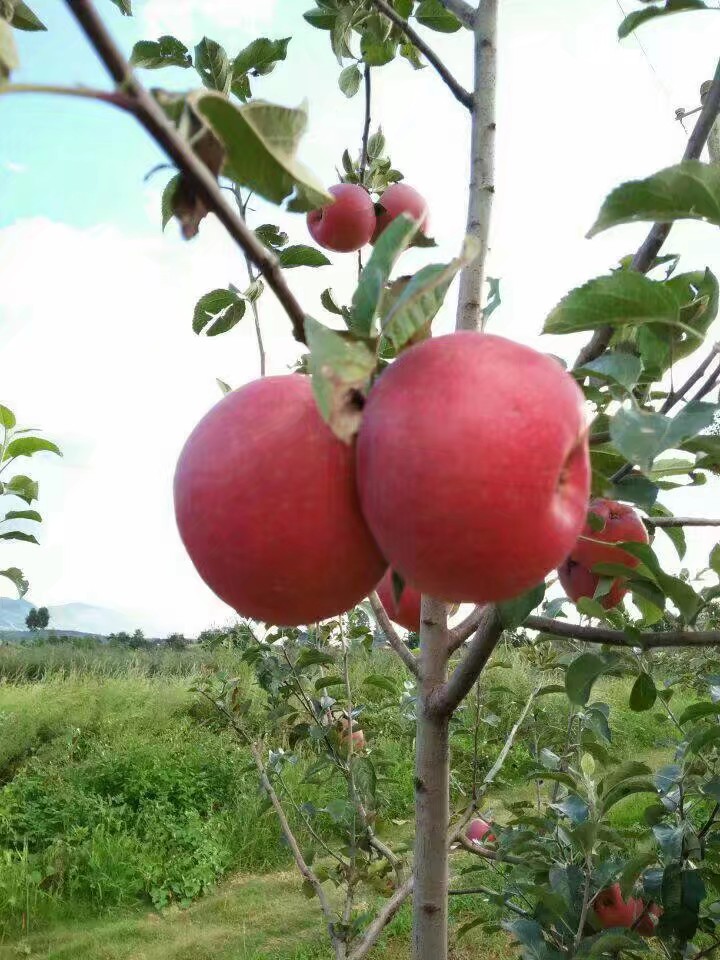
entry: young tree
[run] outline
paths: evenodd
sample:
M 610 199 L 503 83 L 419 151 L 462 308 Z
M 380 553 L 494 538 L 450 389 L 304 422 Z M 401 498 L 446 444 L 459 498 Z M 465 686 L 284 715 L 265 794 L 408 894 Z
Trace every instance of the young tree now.
M 652 934 L 668 958 L 708 955 L 720 942 L 710 890 L 717 856 L 713 830 L 720 807 L 716 770 L 717 716 L 712 681 L 679 717 L 670 709 L 671 687 L 659 690 L 653 675 L 657 649 L 685 645 L 704 663 L 695 676 L 708 676 L 720 632 L 697 627 L 720 587 L 666 572 L 648 540 L 663 530 L 683 556 L 686 527 L 718 524 L 714 518 L 673 518 L 658 497 L 683 475 L 692 483 L 718 472 L 719 441 L 707 431 L 716 413 L 720 363 L 715 345 L 683 380 L 674 367 L 700 350 L 718 311 L 718 280 L 705 264 L 677 274 L 678 257 L 660 254 L 674 221 L 693 218 L 720 227 L 720 172 L 700 159 L 720 108 L 720 66 L 706 91 L 681 163 L 612 191 L 590 234 L 635 220 L 653 224 L 645 243 L 611 272 L 569 293 L 547 317 L 544 332 L 592 334 L 567 375 L 545 357 L 483 334 L 497 301 L 496 284 L 484 299 L 493 190 L 498 0 L 321 0 L 303 19 L 327 33 L 347 96 L 364 91 L 366 112 L 359 158 L 342 154 L 343 182 L 328 193 L 296 159 L 306 114 L 254 100 L 256 81 L 287 57 L 288 41 L 260 38 L 231 59 L 221 45 L 205 38 L 192 53 L 171 35 L 137 44 L 130 59 L 138 69 L 196 68 L 205 87 L 188 95 L 148 93 L 121 54 L 90 0 L 65 0 L 116 84 L 112 91 L 5 84 L 0 93 L 49 92 L 99 99 L 134 115 L 178 169 L 163 195 L 163 222 L 176 215 L 186 237 L 213 211 L 243 251 L 250 286 L 211 291 L 198 303 L 192 323 L 197 333 L 225 334 L 252 309 L 265 373 L 258 303 L 266 283 L 286 310 L 294 337 L 309 348 L 300 369 L 310 374 L 317 410 L 304 384 L 270 381 L 231 394 L 191 436 L 178 472 L 176 502 L 182 535 L 203 577 L 246 616 L 293 624 L 289 631 L 271 627 L 245 653 L 270 697 L 273 721 L 289 728 L 290 747 L 307 740 L 320 776 L 328 769 L 344 783 L 344 799 L 329 812 L 343 845 L 334 848 L 283 784 L 284 751 L 267 751 L 248 731 L 237 683 L 223 678 L 200 689 L 247 745 L 307 888 L 320 902 L 336 958 L 365 958 L 404 900 L 412 894 L 414 960 L 447 960 L 449 856 L 455 845 L 504 871 L 505 890 L 479 889 L 494 897 L 524 956 L 549 958 L 641 952 Z M 427 245 L 425 209 L 386 156 L 383 136 L 371 137 L 372 73 L 400 55 L 416 68 L 428 63 L 469 118 L 471 151 L 466 243 L 456 259 L 392 280 L 395 265 L 409 244 Z M 373 829 L 378 779 L 352 687 L 352 656 L 372 635 L 355 608 L 367 589 L 379 629 L 409 672 L 403 701 L 415 716 L 415 844 L 412 874 Z M 505 632 L 524 626 L 536 634 L 529 654 L 538 673 L 561 674 L 568 707 L 563 741 L 543 728 L 540 698 L 559 689 L 553 682 L 534 688 L 482 780 L 479 773 L 480 677 Z M 283 269 L 327 263 L 316 247 L 292 245 L 273 223 L 251 229 L 246 221 L 250 194 L 308 215 L 311 236 L 328 249 L 350 251 L 374 242 L 350 306 L 338 305 L 327 289 L 321 305 L 348 328 L 341 332 L 313 319 L 290 290 Z M 591 699 L 596 679 L 621 672 L 635 677 L 629 706 L 640 712 L 659 704 L 678 733 L 677 762 L 654 772 L 642 762 L 612 763 L 608 705 Z M 522 730 L 534 735 L 537 805 L 515 804 L 506 828 L 465 830 Z M 450 737 L 474 687 L 476 723 L 470 801 L 451 812 Z M 391 565 L 396 605 L 402 603 L 403 573 L 422 594 L 417 658 L 405 645 L 372 587 Z M 465 90 L 426 41 L 427 30 L 473 33 L 475 70 L 472 90 Z M 612 826 L 608 813 L 621 798 L 642 791 L 656 797 L 639 854 Z M 43 29 L 26 4 L 11 0 L 0 32 L 2 65 L 8 77 L 16 64 L 11 29 Z M 357 887 L 393 873 L 386 905 L 370 921 L 354 912 Z M 496 501 L 520 480 L 551 511 L 516 516 L 512 494 L 493 510 L 483 498 L 489 488 Z M 431 325 L 458 274 L 457 334 L 431 340 Z M 646 5 L 621 23 L 620 36 L 666 14 L 707 8 L 699 3 Z M 545 597 L 551 568 L 557 567 L 587 624 L 562 615 L 563 599 Z M 286 418 L 260 436 L 254 425 L 267 409 L 304 423 L 305 458 L 297 452 Z M 639 509 L 647 535 L 611 535 L 620 502 Z M 231 408 L 258 447 L 238 452 L 226 443 Z M 441 511 L 453 457 L 459 447 L 466 458 L 454 479 L 458 499 Z M 300 829 L 333 864 L 316 866 L 295 837 Z M 477 602 L 474 610 L 451 627 L 449 600 Z M 588 434 L 576 424 L 578 387 L 593 418 Z M 345 891 L 339 917 L 323 885 L 328 879 Z M 305 497 L 289 522 L 280 507 L 300 489 Z M 247 463 L 272 462 L 260 489 Z M 272 544 L 295 537 L 302 548 L 274 555 Z M 236 509 L 217 517 L 218 496 L 237 497 Z M 676 629 L 655 629 L 668 609 L 677 619 Z M 300 611 L 318 611 L 307 629 L 298 629 Z M 563 439 L 564 460 L 555 464 L 552 437 Z M 383 551 L 381 557 L 363 537 L 365 522 Z M 708 568 L 720 575 L 720 547 L 714 547 Z M 225 202 L 224 185 L 234 194 L 237 210 Z M 332 456 L 334 473 L 316 469 Z M 318 427 L 320 414 L 338 441 Z M 113 0 L 128 15 L 130 0 Z

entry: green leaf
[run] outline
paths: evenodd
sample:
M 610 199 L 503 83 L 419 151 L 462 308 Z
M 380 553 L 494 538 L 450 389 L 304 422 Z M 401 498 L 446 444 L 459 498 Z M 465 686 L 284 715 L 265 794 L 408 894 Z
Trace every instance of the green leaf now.
M 16 425 L 16 418 L 12 411 L 7 406 L 0 405 L 0 425 L 7 430 L 13 429 Z
M 29 587 L 29 583 L 24 577 L 20 569 L 14 567 L 3 570 L 0 570 L 0 576 L 10 580 L 15 586 L 20 597 L 22 597 L 26 594 Z
M 29 534 L 19 531 L 11 531 L 4 533 L 0 533 L 0 540 L 16 540 L 36 544 L 38 544 L 38 541 L 34 535 Z
M 167 35 L 160 37 L 158 41 L 138 41 L 133 48 L 130 59 L 130 64 L 138 68 L 157 69 L 172 66 L 187 68 L 192 67 L 192 58 L 186 46 L 173 36 Z
M 542 583 L 521 595 L 511 600 L 497 604 L 497 608 L 504 627 L 510 629 L 520 626 L 530 614 L 542 601 L 545 595 L 546 585 L 544 581 Z
M 381 41 L 378 40 L 368 33 L 364 33 L 361 38 L 361 42 L 360 46 L 362 58 L 365 64 L 372 67 L 378 67 L 383 66 L 391 62 L 394 58 L 398 47 L 398 43 L 396 39 L 391 38 Z
M 295 194 L 287 207 L 294 212 L 308 211 L 331 203 L 333 199 L 305 166 L 296 159 L 299 142 L 307 126 L 307 113 L 305 108 L 291 109 L 259 101 L 237 106 L 218 94 L 200 93 L 194 100 L 195 109 L 209 124 L 224 146 L 227 154 L 224 169 L 225 175 L 235 182 L 247 187 L 273 203 L 280 204 L 291 195 Z
M 47 451 L 62 457 L 62 454 L 57 445 L 50 441 L 39 437 L 15 437 L 8 445 L 5 451 L 4 460 L 9 460 L 18 457 L 31 457 L 36 453 Z
M 225 49 L 218 43 L 205 36 L 195 48 L 195 67 L 202 80 L 205 87 L 227 94 L 230 90 L 231 78 L 231 66 Z
M 30 478 L 22 475 L 16 475 L 4 485 L 4 492 L 18 497 L 29 504 L 38 499 L 38 483 Z
M 132 16 L 132 0 L 110 0 L 120 11 L 124 16 Z
M 383 318 L 382 327 L 383 334 L 397 350 L 419 336 L 427 335 L 432 321 L 442 305 L 447 291 L 455 276 L 463 267 L 474 259 L 473 245 L 466 240 L 466 245 L 460 256 L 447 264 L 435 264 L 424 267 L 412 277 L 400 295 Z
M 19 61 L 12 28 L 6 20 L 0 18 L 0 78 L 8 78 L 13 71 L 19 66 Z
M 631 691 L 629 701 L 630 708 L 634 711 L 641 712 L 651 709 L 656 701 L 657 696 L 657 692 L 654 681 L 651 675 L 644 671 L 638 675 Z
M 681 561 L 684 557 L 687 549 L 687 543 L 684 531 L 681 527 L 658 527 L 657 529 L 670 539 Z M 651 517 L 672 517 L 671 511 L 659 504 L 655 504 L 649 512 Z
M 502 303 L 500 290 L 501 282 L 499 278 L 488 277 L 487 282 L 489 289 L 487 294 L 486 303 L 483 312 L 484 321 L 487 322 L 491 315 Z
M 666 449 L 677 448 L 686 440 L 694 436 L 713 422 L 718 405 L 697 401 L 689 403 L 674 419 L 658 413 L 644 411 L 635 405 L 621 408 L 612 419 L 610 427 L 611 440 L 618 451 L 631 462 L 636 464 L 646 473 L 650 471 L 654 459 Z
M 587 704 L 594 682 L 607 670 L 607 665 L 604 659 L 595 654 L 585 653 L 575 658 L 567 669 L 565 679 L 565 687 L 567 695 L 572 703 L 582 706 Z
M 232 329 L 244 316 L 246 309 L 246 303 L 231 289 L 216 289 L 204 295 L 197 303 L 194 311 L 192 327 L 196 335 L 204 332 L 208 336 L 216 336 Z
M 600 796 L 605 795 L 620 784 L 629 780 L 636 779 L 640 777 L 644 778 L 650 776 L 652 772 L 650 768 L 646 764 L 633 760 L 629 760 L 624 762 L 605 776 L 598 785 L 598 791 Z
M 232 392 L 232 387 L 226 382 L 216 377 L 216 381 L 223 395 L 227 395 L 228 393 Z
M 15 0 L 15 4 L 13 16 L 10 22 L 12 27 L 25 31 L 43 31 L 48 30 L 44 24 L 23 0 Z
M 639 358 L 627 353 L 611 351 L 606 352 L 597 359 L 588 363 L 576 372 L 584 375 L 587 374 L 593 377 L 618 383 L 629 391 L 635 386 L 639 379 L 642 371 L 642 364 Z
M 677 220 L 688 219 L 700 220 L 720 226 L 720 165 L 703 163 L 697 160 L 689 160 L 665 169 L 644 180 L 632 181 L 619 186 L 607 198 L 594 225 L 587 236 L 592 237 L 606 229 L 621 224 L 645 221 L 672 223 Z
M 606 815 L 609 810 L 620 801 L 632 795 L 640 793 L 651 793 L 657 796 L 657 790 L 655 784 L 649 779 L 643 780 L 635 780 L 625 781 L 607 792 L 603 799 L 601 806 L 603 815 Z
M 305 331 L 310 352 L 309 365 L 315 398 L 322 416 L 336 435 L 342 440 L 349 443 L 358 429 L 362 415 L 361 406 L 358 402 L 358 394 L 366 390 L 370 377 L 376 366 L 376 357 L 366 344 L 351 339 L 322 325 L 311 317 L 305 316 Z
M 255 228 L 254 232 L 264 245 L 271 249 L 275 249 L 280 248 L 286 245 L 288 241 L 288 235 L 282 231 L 274 224 L 263 224 Z
M 324 689 L 345 684 L 345 679 L 341 676 L 327 676 L 321 677 L 315 681 L 315 690 L 319 692 Z
M 457 17 L 445 8 L 439 0 L 422 0 L 415 14 L 417 21 L 423 26 L 436 31 L 446 33 L 454 33 L 461 29 L 461 24 Z
M 583 939 L 575 956 L 606 956 L 613 955 L 618 956 L 622 950 L 629 950 L 637 952 L 647 951 L 647 947 L 639 935 L 629 930 L 625 931 L 609 929 Z
M 38 511 L 32 510 L 22 510 L 20 511 L 11 511 L 7 512 L 0 522 L 20 519 L 41 522 L 42 518 Z
M 331 289 L 329 288 L 322 292 L 320 299 L 323 307 L 329 312 L 335 315 L 343 316 L 343 311 L 336 303 Z
M 713 703 L 709 701 L 701 701 L 689 705 L 678 717 L 678 722 L 681 726 L 690 721 L 695 721 L 711 715 L 715 716 L 720 715 L 720 703 Z
M 562 334 L 594 329 L 601 326 L 639 325 L 653 322 L 673 325 L 679 323 L 679 309 L 675 296 L 665 287 L 663 282 L 652 280 L 637 272 L 618 271 L 610 275 L 597 278 L 570 292 L 554 309 L 545 321 L 544 332 L 550 334 Z
M 712 570 L 720 576 L 720 543 L 715 545 L 710 554 L 709 563 Z
M 372 674 L 365 677 L 363 681 L 364 684 L 384 691 L 394 695 L 398 694 L 397 683 L 388 677 L 376 674 Z
M 382 295 L 396 261 L 410 244 L 417 231 L 417 222 L 405 215 L 400 215 L 383 232 L 374 246 L 373 251 L 361 274 L 353 299 L 348 326 L 355 333 L 361 336 L 370 337 L 373 333 L 375 318 L 379 308 Z
M 359 89 L 362 81 L 362 74 L 356 63 L 354 63 L 343 69 L 339 76 L 338 82 L 340 89 L 346 97 L 351 98 L 355 96 Z
M 301 670 L 309 666 L 318 665 L 326 665 L 335 664 L 334 658 L 330 655 L 316 649 L 310 648 L 306 648 L 301 651 L 295 664 L 296 669 Z
M 238 54 L 233 62 L 233 77 L 250 72 L 256 75 L 265 75 L 271 72 L 279 61 L 284 61 L 287 56 L 287 49 L 291 38 L 287 37 L 279 40 L 272 40 L 263 37 L 255 40 L 246 47 Z
M 182 181 L 182 174 L 176 174 L 167 183 L 163 191 L 161 202 L 162 227 L 163 231 L 174 215 L 174 201 L 176 193 Z
M 330 10 L 317 7 L 303 14 L 304 19 L 312 26 L 316 28 L 330 31 L 334 28 L 337 17 L 337 12 Z
M 651 6 L 645 9 L 633 12 L 626 16 L 618 30 L 619 39 L 625 38 L 638 27 L 649 20 L 665 15 L 696 10 L 710 10 L 702 0 L 666 0 L 665 6 L 659 7 Z
M 304 245 L 293 245 L 285 248 L 278 255 L 279 261 L 281 266 L 286 269 L 303 266 L 316 267 L 321 267 L 330 264 L 330 260 L 320 251 L 315 248 Z

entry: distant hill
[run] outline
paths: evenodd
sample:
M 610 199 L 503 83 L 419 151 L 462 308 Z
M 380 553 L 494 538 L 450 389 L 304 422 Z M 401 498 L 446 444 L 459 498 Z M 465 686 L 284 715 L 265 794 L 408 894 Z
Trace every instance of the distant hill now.
M 104 636 L 123 631 L 132 633 L 138 625 L 123 614 L 113 610 L 81 603 L 69 603 L 49 607 L 50 621 L 49 626 L 56 631 L 67 631 Z M 26 600 L 0 597 L 0 631 L 26 631 L 25 618 L 34 605 Z

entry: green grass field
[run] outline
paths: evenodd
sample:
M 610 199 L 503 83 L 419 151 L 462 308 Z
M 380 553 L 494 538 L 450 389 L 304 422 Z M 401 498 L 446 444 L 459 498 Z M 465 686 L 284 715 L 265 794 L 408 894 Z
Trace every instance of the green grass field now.
M 26 956 L 88 960 L 315 960 L 330 956 L 316 902 L 305 898 L 272 813 L 263 813 L 255 772 L 249 770 L 246 750 L 221 728 L 213 711 L 189 690 L 193 678 L 224 667 L 240 676 L 246 695 L 259 706 L 259 693 L 232 653 L 87 651 L 42 647 L 0 649 L 0 960 Z M 627 709 L 628 683 L 604 680 L 595 693 L 611 705 L 615 756 L 669 757 L 667 720 L 664 713 L 636 714 Z M 392 780 L 384 789 L 388 829 L 410 839 L 413 791 L 412 756 L 397 719 L 376 711 L 365 723 L 371 744 L 381 744 L 394 759 Z M 495 686 L 486 693 L 502 723 L 482 750 L 481 763 L 488 767 L 514 718 L 511 706 L 531 688 L 531 672 L 517 652 L 502 653 L 508 669 L 492 671 Z M 520 738 L 488 803 L 498 821 L 504 818 L 503 803 L 533 796 L 534 786 L 523 774 L 531 760 L 528 743 Z M 454 959 L 509 954 L 505 935 L 473 933 L 455 946 Z M 397 917 L 373 956 L 399 959 L 408 953 L 409 913 L 407 907 Z M 480 897 L 452 898 L 455 926 L 482 913 L 490 918 L 495 909 Z M 366 674 L 402 670 L 385 652 L 375 652 L 353 667 L 357 684 Z M 332 798 L 327 787 L 305 784 L 299 774 L 288 784 L 298 802 L 309 800 L 319 805 Z M 617 826 L 633 827 L 648 799 L 637 795 L 618 804 L 613 815 Z M 565 724 L 566 699 L 555 695 L 544 698 L 542 722 L 558 729 Z M 455 757 L 460 779 L 469 772 L 466 738 L 461 728 L 456 734 Z M 372 907 L 381 901 L 373 891 L 363 889 L 359 906 Z M 466 854 L 452 862 L 458 876 Z

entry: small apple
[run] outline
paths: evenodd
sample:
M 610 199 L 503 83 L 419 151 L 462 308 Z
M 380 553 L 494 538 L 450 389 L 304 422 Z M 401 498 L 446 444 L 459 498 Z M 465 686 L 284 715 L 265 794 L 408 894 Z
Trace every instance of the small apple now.
M 379 204 L 383 209 L 378 213 L 375 227 L 371 242 L 374 244 L 385 229 L 401 214 L 406 214 L 419 222 L 419 230 L 423 235 L 427 233 L 429 217 L 427 201 L 415 189 L 401 182 L 393 184 L 387 188 L 379 198 Z
M 584 400 L 576 383 L 553 358 L 498 336 L 466 331 L 423 341 L 407 349 L 378 377 L 366 401 L 357 442 L 357 475 L 362 511 L 386 560 L 418 591 L 451 602 L 493 602 L 512 598 L 537 584 L 568 555 L 585 523 L 590 475 Z
M 560 582 L 569 598 L 576 602 L 582 597 L 593 597 L 601 576 L 591 569 L 598 563 L 616 563 L 635 568 L 640 560 L 613 544 L 621 542 L 649 543 L 648 533 L 640 517 L 632 507 L 615 501 L 598 498 L 589 502 L 588 513 L 599 519 L 594 524 L 599 529 L 593 529 L 593 524 L 588 522 L 568 557 L 558 570 Z M 610 609 L 620 603 L 627 592 L 626 578 L 618 577 L 613 580 L 609 593 L 598 599 L 605 609 Z
M 365 749 L 366 743 L 364 733 L 362 729 L 355 729 L 353 721 L 351 733 L 350 731 L 350 723 L 346 717 L 342 717 L 341 721 L 340 744 L 347 749 L 349 740 L 352 741 L 353 752 L 361 752 Z
M 392 579 L 392 571 L 388 570 L 376 588 L 378 596 L 384 608 L 390 619 L 411 631 L 420 631 L 420 620 L 421 594 L 406 583 L 402 592 L 399 603 L 395 602 Z
M 372 199 L 364 188 L 356 184 L 341 183 L 330 188 L 328 192 L 335 197 L 335 202 L 319 209 L 310 212 L 307 216 L 307 223 L 310 234 L 319 245 L 327 249 L 338 252 L 348 252 L 357 251 L 370 242 L 376 227 L 376 215 Z
M 466 838 L 472 842 L 480 843 L 483 842 L 488 843 L 496 841 L 496 837 L 491 831 L 491 824 L 481 818 L 474 818 L 469 824 L 466 831 Z
M 174 482 L 175 509 L 180 536 L 201 577 L 220 598 L 244 616 L 276 625 L 310 624 L 351 609 L 372 591 L 387 567 L 360 512 L 355 480 L 354 448 L 337 439 L 319 414 L 309 378 L 295 374 L 262 378 L 226 395 L 200 422 L 187 441 L 179 459 Z
M 646 912 L 643 913 L 635 929 L 642 936 L 650 937 L 654 935 L 657 923 L 663 912 L 662 908 L 658 904 L 651 902 L 648 907 Z M 642 900 L 638 901 L 643 904 Z

